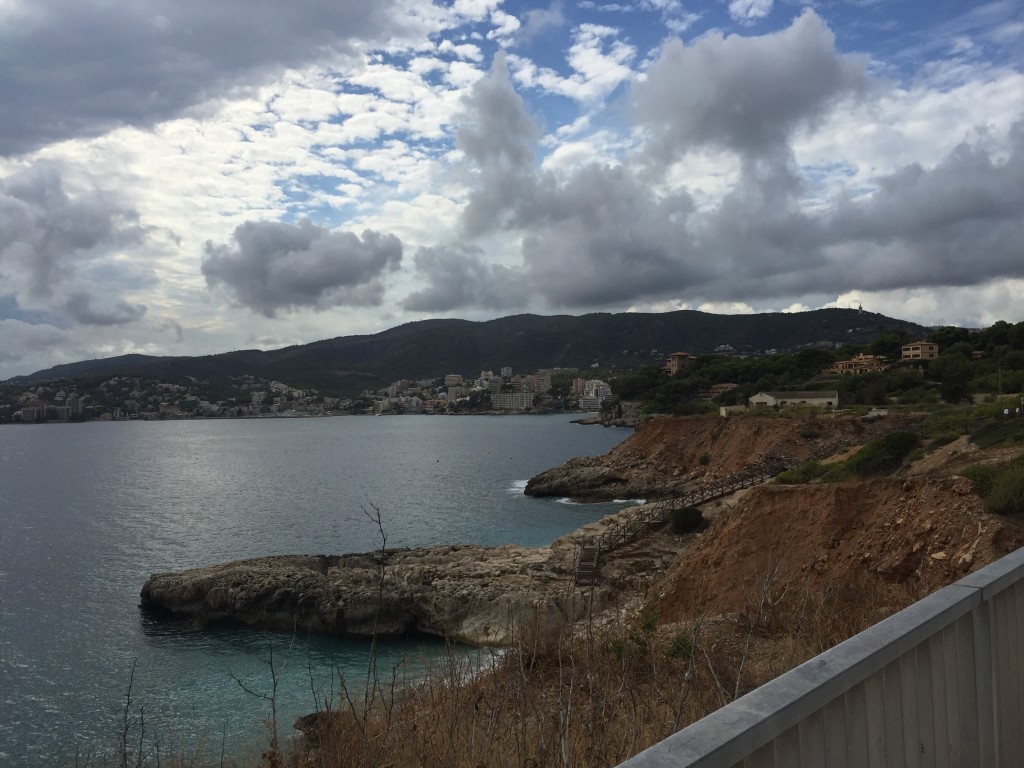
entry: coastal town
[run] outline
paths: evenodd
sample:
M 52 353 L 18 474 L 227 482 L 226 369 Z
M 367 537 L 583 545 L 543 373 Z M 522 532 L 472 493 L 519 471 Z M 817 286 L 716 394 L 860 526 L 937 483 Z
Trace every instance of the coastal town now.
M 442 414 L 496 412 L 596 411 L 613 396 L 610 386 L 603 380 L 583 378 L 576 369 L 542 369 L 528 375 L 514 374 L 511 367 L 504 367 L 498 372 L 482 370 L 476 379 L 457 374 L 418 380 L 400 379 L 381 389 L 363 391 L 357 398 L 328 397 L 316 390 L 295 388 L 286 383 L 250 375 L 232 377 L 226 384 L 190 377 L 180 384 L 147 377 L 115 376 L 95 382 L 77 381 L 45 382 L 0 390 L 0 423 L 34 424 L 52 422 L 218 418 L 329 416 L 347 414 Z
M 381 389 L 363 391 L 356 397 L 330 397 L 314 389 L 297 388 L 283 382 L 250 375 L 233 376 L 225 383 L 189 376 L 182 382 L 170 382 L 150 377 L 114 376 L 96 381 L 66 380 L 0 389 L 0 423 L 32 424 L 53 422 L 214 418 L 297 417 L 343 415 L 498 413 L 565 411 L 595 412 L 615 400 L 611 385 L 601 378 L 586 378 L 575 368 L 544 368 L 529 374 L 518 374 L 508 365 L 496 372 L 483 369 L 475 379 L 455 372 L 438 378 L 400 379 Z M 814 381 L 824 386 L 844 377 L 887 371 L 894 367 L 938 358 L 939 348 L 934 342 L 916 341 L 902 346 L 898 360 L 862 352 L 822 369 Z M 839 394 L 834 389 L 760 392 L 738 404 L 723 405 L 723 411 L 793 405 L 807 405 L 829 409 L 839 408 Z M 683 372 L 699 358 L 687 352 L 671 353 L 660 370 L 670 378 Z M 695 395 L 698 401 L 715 401 L 738 387 L 733 381 L 713 383 Z M 734 350 L 716 350 L 717 355 L 734 356 Z

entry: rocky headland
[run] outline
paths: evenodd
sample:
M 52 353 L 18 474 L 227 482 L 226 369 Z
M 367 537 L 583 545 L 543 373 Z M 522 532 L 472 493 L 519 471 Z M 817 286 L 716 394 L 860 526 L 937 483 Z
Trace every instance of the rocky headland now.
M 986 513 L 970 482 L 958 473 L 969 463 L 1007 460 L 1004 456 L 990 456 L 963 439 L 926 454 L 898 476 L 872 481 L 796 486 L 761 485 L 701 507 L 709 524 L 699 532 L 677 537 L 665 529 L 650 531 L 638 541 L 602 555 L 599 584 L 577 587 L 573 571 L 577 546 L 639 509 L 633 506 L 541 548 L 458 545 L 344 555 L 268 557 L 152 576 L 142 588 L 143 609 L 197 623 L 232 622 L 254 627 L 348 635 L 427 633 L 474 645 L 510 645 L 523 632 L 557 627 L 628 603 L 677 621 L 694 612 L 735 610 L 766 569 L 800 582 L 848 582 L 865 578 L 888 584 L 904 584 L 921 594 L 938 588 L 1024 544 L 1018 523 Z M 605 457 L 575 459 L 530 481 L 528 493 L 590 499 L 671 497 L 690 487 L 732 474 L 758 458 L 784 457 L 791 461 L 838 456 L 907 421 L 887 420 L 689 417 L 656 419 L 646 423 Z
M 255 627 L 346 635 L 399 635 L 414 632 L 443 636 L 456 641 L 481 645 L 505 645 L 513 641 L 516 629 L 530 623 L 542 627 L 582 615 L 586 605 L 580 593 L 572 588 L 572 554 L 549 549 L 463 545 L 401 550 L 391 549 L 363 554 L 265 557 L 173 573 L 154 574 L 142 587 L 142 608 L 204 623 L 227 621 Z M 594 597 L 600 606 L 604 595 L 600 592 Z

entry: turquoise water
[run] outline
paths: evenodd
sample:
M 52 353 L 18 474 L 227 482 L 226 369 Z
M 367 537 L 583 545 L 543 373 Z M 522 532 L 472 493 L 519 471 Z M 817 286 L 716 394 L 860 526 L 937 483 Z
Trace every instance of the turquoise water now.
M 361 509 L 380 508 L 388 547 L 464 543 L 541 545 L 611 511 L 607 505 L 576 505 L 524 497 L 524 480 L 575 455 L 601 455 L 627 436 L 627 431 L 569 424 L 570 416 L 468 417 L 402 416 L 23 426 L 0 427 L 0 766 L 65 765 L 77 753 L 99 764 L 115 752 L 122 729 L 130 676 L 132 735 L 137 738 L 144 721 L 146 743 L 159 739 L 162 749 L 236 755 L 258 748 L 268 702 L 243 691 L 239 680 L 255 694 L 270 692 L 270 652 L 279 675 L 278 699 L 283 738 L 295 717 L 315 709 L 315 699 L 337 694 L 339 673 L 351 682 L 366 677 L 368 643 L 330 638 L 293 637 L 240 630 L 198 630 L 190 625 L 154 623 L 138 612 L 138 592 L 149 573 L 271 554 L 360 552 L 379 547 L 379 533 Z M 447 650 L 438 642 L 393 643 L 382 645 L 380 668 L 415 677 L 417 665 Z

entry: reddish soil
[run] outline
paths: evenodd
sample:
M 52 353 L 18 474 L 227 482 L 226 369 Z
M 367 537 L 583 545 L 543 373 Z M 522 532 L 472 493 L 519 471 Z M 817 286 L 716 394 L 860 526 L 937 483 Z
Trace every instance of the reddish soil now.
M 1016 523 L 986 514 L 966 478 L 918 478 L 911 480 L 889 479 L 857 484 L 794 487 L 768 486 L 751 490 L 732 512 L 718 519 L 668 571 L 655 604 L 664 619 L 675 620 L 706 611 L 731 612 L 746 608 L 770 571 L 780 583 L 796 583 L 824 589 L 828 583 L 846 583 L 865 576 L 906 585 L 918 597 L 957 580 L 965 574 L 1024 545 L 1024 536 Z
M 781 456 L 797 462 L 813 457 L 824 458 L 862 444 L 881 434 L 913 421 L 906 417 L 891 417 L 868 423 L 859 418 L 822 416 L 816 418 L 743 416 L 734 418 L 696 417 L 662 417 L 640 423 L 634 435 L 598 460 L 601 465 L 627 471 L 657 472 L 666 479 L 682 477 L 710 479 L 732 474 L 764 456 Z
M 735 495 L 732 502 L 708 514 L 710 525 L 685 547 L 647 601 L 667 621 L 745 610 L 758 597 L 768 574 L 779 584 L 821 590 L 844 584 L 900 585 L 911 599 L 921 597 L 1024 545 L 1024 532 L 1019 521 L 987 514 L 969 479 L 957 474 L 968 463 L 1008 460 L 1018 449 L 970 450 L 959 444 L 932 453 L 897 476 L 861 482 L 801 486 L 763 485 Z M 773 424 L 739 419 L 724 426 L 689 424 L 654 425 L 618 450 L 646 452 L 653 457 L 670 457 L 684 466 L 709 445 L 715 450 L 710 467 L 724 470 L 737 466 L 746 451 L 791 450 L 790 455 L 808 455 L 812 445 L 798 436 L 799 425 L 779 419 Z M 856 427 L 837 420 L 833 431 L 823 430 L 824 440 L 853 437 Z M 697 427 L 691 440 L 681 435 L 683 429 Z

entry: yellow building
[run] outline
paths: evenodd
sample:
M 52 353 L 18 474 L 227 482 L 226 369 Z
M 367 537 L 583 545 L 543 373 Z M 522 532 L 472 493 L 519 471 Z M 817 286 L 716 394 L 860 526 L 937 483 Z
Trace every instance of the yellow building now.
M 901 360 L 936 359 L 939 355 L 939 348 L 938 344 L 921 340 L 903 346 Z

